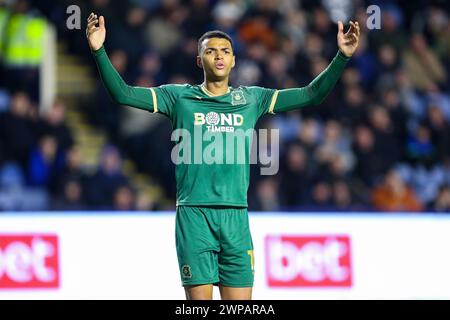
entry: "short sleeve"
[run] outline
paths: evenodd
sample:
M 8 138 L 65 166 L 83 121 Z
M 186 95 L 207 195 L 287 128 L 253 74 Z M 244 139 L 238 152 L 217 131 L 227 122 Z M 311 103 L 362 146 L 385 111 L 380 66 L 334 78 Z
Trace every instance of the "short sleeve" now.
M 179 97 L 183 91 L 188 85 L 174 84 L 165 84 L 167 85 L 162 85 L 158 87 L 150 88 L 151 93 L 153 102 L 153 113 L 160 113 L 166 115 L 168 118 L 172 119 L 173 114 L 175 105 Z
M 278 94 L 278 90 L 261 87 L 254 86 L 249 88 L 255 100 L 258 108 L 258 118 L 268 113 L 273 113 L 273 109 L 276 102 L 277 96 Z

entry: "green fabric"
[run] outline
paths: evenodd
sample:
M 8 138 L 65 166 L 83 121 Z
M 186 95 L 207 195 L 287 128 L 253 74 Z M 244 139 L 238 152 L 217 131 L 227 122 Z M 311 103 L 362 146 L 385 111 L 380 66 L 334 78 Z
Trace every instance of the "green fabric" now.
M 343 71 L 349 59 L 349 58 L 339 51 L 327 68 L 321 73 L 306 87 L 279 90 L 277 100 L 273 112 L 275 113 L 288 111 L 311 105 L 317 105 L 321 103 L 332 90 Z
M 111 63 L 103 46 L 99 50 L 92 52 L 95 60 L 102 80 L 107 90 L 112 98 L 116 103 L 150 111 L 153 111 L 152 98 L 150 90 L 147 88 L 130 86 L 125 83 L 122 78 Z
M 252 287 L 254 279 L 254 268 L 253 245 L 249 227 L 248 209 L 227 207 L 217 208 L 182 206 L 178 206 L 176 216 L 176 248 L 182 285 L 215 284 L 234 287 Z
M 220 96 L 213 97 L 204 92 L 200 85 L 164 85 L 153 89 L 157 98 L 157 112 L 165 115 L 171 120 L 173 129 L 185 129 L 180 132 L 176 132 L 172 135 L 179 148 L 171 153 L 176 156 L 177 205 L 222 205 L 246 207 L 250 173 L 250 151 L 253 134 L 253 129 L 259 117 L 267 111 L 273 97 L 275 90 L 255 87 L 230 87 L 230 92 Z M 222 141 L 216 145 L 212 142 Z M 215 150 L 212 146 L 218 146 Z
M 144 88 L 128 86 L 112 66 L 103 47 L 93 53 L 105 86 L 112 97 L 117 103 L 163 114 L 170 119 L 173 129 L 185 129 L 181 131 L 174 131 L 171 139 L 177 143 L 172 153 L 172 159 L 176 160 L 177 205 L 200 205 L 209 206 L 216 205 L 246 207 L 250 173 L 250 151 L 253 135 L 253 130 L 258 119 L 266 113 L 287 111 L 307 105 L 320 103 L 332 89 L 341 74 L 348 59 L 339 52 L 325 71 L 315 78 L 306 88 L 279 90 L 256 87 L 241 86 L 237 88 L 230 87 L 229 92 L 220 96 L 212 96 L 199 85 L 180 85 L 170 84 L 152 88 Z M 220 145 L 214 143 L 221 140 Z M 241 139 L 235 138 L 241 135 Z

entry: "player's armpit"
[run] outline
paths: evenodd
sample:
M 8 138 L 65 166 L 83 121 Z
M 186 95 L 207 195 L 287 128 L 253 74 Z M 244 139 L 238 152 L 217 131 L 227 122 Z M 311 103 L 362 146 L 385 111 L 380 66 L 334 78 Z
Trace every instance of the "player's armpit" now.
M 332 90 L 342 73 L 349 59 L 339 51 L 338 52 L 332 61 L 325 70 L 318 75 L 308 86 L 297 88 L 279 90 L 277 98 L 273 108 L 272 113 L 284 112 L 300 108 L 309 105 L 317 105 L 321 103 Z

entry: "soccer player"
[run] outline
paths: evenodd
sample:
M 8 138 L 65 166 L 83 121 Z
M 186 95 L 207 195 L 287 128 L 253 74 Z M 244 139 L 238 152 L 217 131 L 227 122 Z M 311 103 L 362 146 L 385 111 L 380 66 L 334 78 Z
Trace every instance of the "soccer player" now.
M 151 88 L 135 87 L 126 84 L 111 64 L 104 47 L 106 33 L 104 17 L 92 13 L 88 19 L 86 35 L 104 85 L 115 102 L 168 116 L 174 129 L 183 129 L 194 135 L 195 129 L 205 133 L 211 130 L 225 138 L 238 129 L 251 130 L 262 115 L 284 112 L 310 105 L 320 104 L 333 88 L 348 61 L 358 46 L 360 31 L 358 23 L 350 22 L 350 29 L 345 34 L 343 23 L 339 20 L 337 38 L 338 52 L 327 68 L 305 87 L 280 90 L 254 86 L 250 87 L 240 86 L 236 88 L 229 86 L 229 75 L 235 65 L 232 39 L 225 33 L 218 31 L 207 32 L 198 40 L 198 54 L 196 62 L 199 68 L 203 69 L 204 83 L 179 85 L 169 84 Z M 176 245 L 180 275 L 187 299 L 213 299 L 213 285 L 218 285 L 222 299 L 251 299 L 254 276 L 254 257 L 247 210 L 247 193 L 249 182 L 249 164 L 228 164 L 225 159 L 210 164 L 182 162 L 176 165 L 177 204 L 176 215 Z M 245 154 L 248 160 L 248 142 L 240 147 L 233 146 L 235 154 Z M 220 155 L 224 157 L 231 150 L 227 149 Z

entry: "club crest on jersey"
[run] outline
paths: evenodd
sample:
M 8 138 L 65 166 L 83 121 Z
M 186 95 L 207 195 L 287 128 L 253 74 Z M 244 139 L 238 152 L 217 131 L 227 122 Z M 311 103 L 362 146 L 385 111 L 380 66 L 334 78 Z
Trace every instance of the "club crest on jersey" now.
M 208 112 L 207 114 L 201 113 L 194 113 L 194 125 L 202 125 L 206 124 L 207 130 L 213 132 L 234 132 L 235 127 L 242 126 L 244 121 L 244 117 L 240 114 L 228 114 L 213 112 Z
M 242 90 L 234 90 L 233 92 L 232 90 L 231 97 L 232 101 L 232 105 L 238 105 L 247 103 L 245 98 Z
M 192 277 L 191 269 L 189 265 L 183 265 L 182 268 L 182 272 L 183 278 L 187 279 Z

